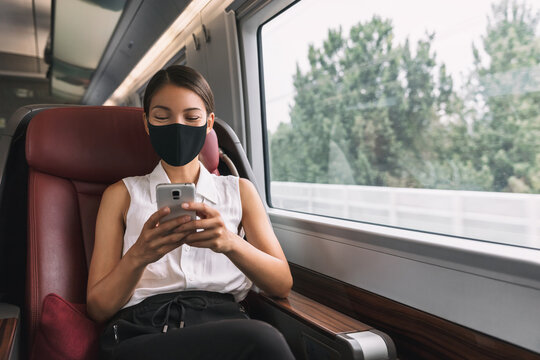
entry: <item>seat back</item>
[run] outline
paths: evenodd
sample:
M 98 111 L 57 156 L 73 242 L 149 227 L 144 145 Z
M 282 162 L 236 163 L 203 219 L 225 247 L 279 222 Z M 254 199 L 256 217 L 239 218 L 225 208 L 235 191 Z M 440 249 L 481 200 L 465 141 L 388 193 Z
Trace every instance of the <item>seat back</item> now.
M 220 175 L 218 168 L 220 157 L 219 151 L 218 140 L 216 132 L 212 129 L 207 135 L 203 147 L 200 152 L 199 156 L 199 160 L 204 164 L 206 169 L 211 173 L 216 175 Z
M 26 139 L 26 156 L 28 164 L 28 228 L 26 309 L 29 346 L 33 343 L 36 327 L 39 321 L 42 300 L 49 293 L 55 293 L 70 301 L 77 303 L 85 303 L 88 272 L 94 241 L 95 222 L 102 194 L 107 186 L 128 176 L 143 175 L 152 171 L 159 159 L 151 145 L 142 120 L 142 108 L 92 107 L 81 106 L 45 110 L 36 115 L 29 123 Z M 203 161 L 218 158 L 217 137 L 209 135 Z M 203 162 L 210 172 L 217 173 L 217 164 L 208 166 Z

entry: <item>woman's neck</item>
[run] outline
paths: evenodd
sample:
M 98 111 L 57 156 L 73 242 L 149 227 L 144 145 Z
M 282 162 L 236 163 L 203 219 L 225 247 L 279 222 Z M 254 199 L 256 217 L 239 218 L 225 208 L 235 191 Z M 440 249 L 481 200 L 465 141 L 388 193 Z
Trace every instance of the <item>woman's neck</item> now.
M 196 184 L 198 180 L 200 170 L 200 166 L 197 155 L 190 163 L 183 166 L 174 167 L 161 160 L 161 164 L 167 175 L 171 183 L 192 183 Z

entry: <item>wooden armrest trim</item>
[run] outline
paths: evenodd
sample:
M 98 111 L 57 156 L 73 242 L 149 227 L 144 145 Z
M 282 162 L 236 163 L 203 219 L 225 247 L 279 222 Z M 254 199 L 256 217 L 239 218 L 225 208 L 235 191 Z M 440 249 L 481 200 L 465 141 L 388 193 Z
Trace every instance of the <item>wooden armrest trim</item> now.
M 15 338 L 15 333 L 17 325 L 17 318 L 7 318 L 5 319 L 0 319 L 0 360 L 8 360 L 12 349 Z
M 329 332 L 335 336 L 345 333 L 367 331 L 373 328 L 361 322 L 313 300 L 293 291 L 292 290 L 287 299 L 279 299 L 271 298 L 263 294 L 259 294 L 264 300 L 278 307 L 287 313 L 307 323 L 309 323 L 326 332 Z

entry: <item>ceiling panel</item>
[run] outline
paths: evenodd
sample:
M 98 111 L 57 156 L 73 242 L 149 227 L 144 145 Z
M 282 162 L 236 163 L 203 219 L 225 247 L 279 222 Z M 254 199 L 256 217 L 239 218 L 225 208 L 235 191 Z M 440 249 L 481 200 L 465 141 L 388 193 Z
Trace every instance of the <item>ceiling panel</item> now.
M 32 0 L 0 0 L 0 52 L 4 52 L 35 57 L 36 53 L 32 7 Z
M 36 17 L 37 33 L 39 57 L 42 58 L 44 57 L 44 53 L 47 41 L 50 35 L 51 25 L 51 0 L 34 0 L 35 5 Z
M 63 0 L 57 0 L 55 10 L 54 38 L 53 47 L 53 54 L 55 58 L 67 63 L 80 67 L 88 69 L 96 69 L 100 59 L 122 12 L 122 8 L 117 10 L 107 9 L 93 3 L 83 1 Z
M 130 1 L 126 10 L 131 15 L 120 20 L 119 28 L 123 30 L 115 32 L 101 62 L 83 99 L 83 103 L 101 105 L 125 78 L 153 44 L 184 10 L 190 1 L 186 0 L 161 0 L 159 8 L 150 0 Z

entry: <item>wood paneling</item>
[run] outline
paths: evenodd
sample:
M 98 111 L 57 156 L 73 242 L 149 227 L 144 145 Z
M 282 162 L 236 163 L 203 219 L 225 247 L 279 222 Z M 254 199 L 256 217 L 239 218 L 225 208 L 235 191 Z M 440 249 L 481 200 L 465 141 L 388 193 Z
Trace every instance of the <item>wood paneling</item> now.
M 456 324 L 424 312 L 331 278 L 294 264 L 290 264 L 294 282 L 294 290 L 299 293 L 350 316 L 388 334 L 392 338 L 396 345 L 398 356 L 401 360 L 434 359 L 472 359 L 476 360 L 501 359 L 540 360 L 540 355 L 495 338 Z
M 17 324 L 17 318 L 8 318 L 6 319 L 0 319 L 0 360 L 8 360 L 14 340 L 15 336 L 15 332 Z

